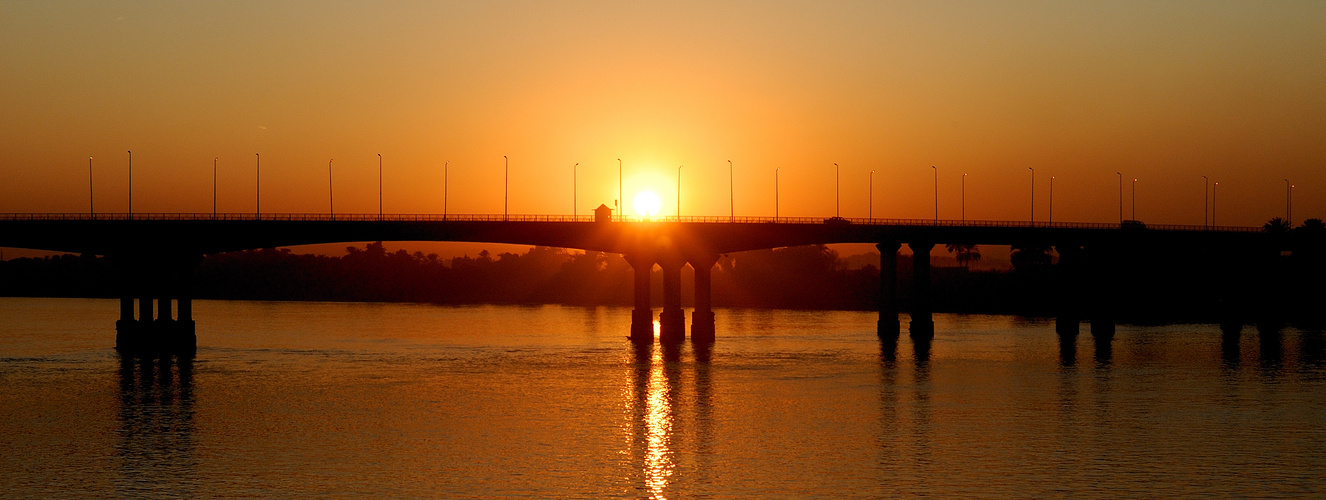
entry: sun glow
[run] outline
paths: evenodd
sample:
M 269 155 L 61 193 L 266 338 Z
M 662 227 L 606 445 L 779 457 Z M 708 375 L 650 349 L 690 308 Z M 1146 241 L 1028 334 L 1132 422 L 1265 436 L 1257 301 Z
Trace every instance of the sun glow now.
M 661 200 L 658 195 L 651 191 L 643 191 L 636 195 L 633 205 L 639 216 L 646 217 L 653 217 L 659 213 L 661 206 Z

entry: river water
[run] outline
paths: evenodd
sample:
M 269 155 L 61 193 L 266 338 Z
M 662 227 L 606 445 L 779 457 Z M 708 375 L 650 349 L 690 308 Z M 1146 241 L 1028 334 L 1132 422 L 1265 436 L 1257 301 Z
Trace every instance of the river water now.
M 1326 343 L 1321 332 L 1285 328 L 1277 336 L 1246 329 L 1237 343 L 1224 342 L 1215 325 L 1120 326 L 1112 344 L 1097 346 L 1086 332 L 1071 346 L 1062 346 L 1051 322 L 1004 316 L 937 315 L 935 341 L 925 350 L 904 337 L 894 346 L 880 344 L 873 313 L 770 310 L 718 310 L 715 345 L 637 349 L 627 342 L 630 309 L 602 308 L 197 301 L 199 349 L 194 360 L 124 360 L 112 350 L 116 300 L 5 298 L 0 307 L 0 497 L 584 497 L 667 498 L 874 497 L 908 495 L 999 497 L 1326 496 Z

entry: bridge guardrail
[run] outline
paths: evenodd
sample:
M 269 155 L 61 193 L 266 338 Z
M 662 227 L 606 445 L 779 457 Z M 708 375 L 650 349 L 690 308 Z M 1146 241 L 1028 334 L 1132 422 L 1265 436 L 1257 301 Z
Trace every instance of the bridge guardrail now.
M 216 221 L 286 221 L 441 222 L 445 221 L 518 222 L 567 222 L 590 223 L 596 221 L 593 215 L 477 214 L 320 214 L 280 213 L 264 214 L 242 213 L 103 213 L 99 214 L 77 213 L 0 213 L 0 221 L 40 221 L 63 220 L 73 221 L 130 220 Z M 839 218 L 835 223 L 863 226 L 911 226 L 1076 229 L 1121 229 L 1119 223 L 1009 221 L 875 218 Z M 617 216 L 613 220 L 628 222 L 651 222 L 774 224 L 826 224 L 828 217 L 794 217 L 668 216 L 649 218 L 634 216 Z M 1263 231 L 1258 227 L 1148 224 L 1144 230 L 1231 232 L 1253 233 Z

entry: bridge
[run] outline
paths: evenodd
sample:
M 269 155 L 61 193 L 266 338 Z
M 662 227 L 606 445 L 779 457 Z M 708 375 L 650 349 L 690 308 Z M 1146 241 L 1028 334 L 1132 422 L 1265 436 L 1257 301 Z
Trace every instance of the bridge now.
M 871 243 L 881 251 L 878 331 L 882 338 L 895 338 L 901 333 L 898 299 L 898 254 L 904 243 L 913 252 L 912 300 L 908 330 L 913 339 L 930 340 L 934 332 L 930 294 L 930 256 L 935 244 L 1031 245 L 1054 248 L 1058 253 L 1057 327 L 1060 335 L 1076 335 L 1084 316 L 1090 315 L 1092 335 L 1113 335 L 1115 313 L 1110 306 L 1119 254 L 1127 249 L 1181 248 L 1219 254 L 1238 261 L 1278 255 L 1287 242 L 1258 228 L 1098 223 L 859 218 L 749 217 L 613 217 L 537 215 L 221 214 L 0 214 L 0 246 L 107 256 L 119 269 L 121 288 L 116 344 L 118 349 L 190 351 L 196 348 L 195 323 L 192 314 L 192 271 L 205 254 L 299 245 L 368 241 L 430 241 L 499 243 L 560 247 L 622 254 L 634 271 L 632 341 L 654 342 L 649 282 L 653 265 L 662 268 L 663 292 L 659 342 L 676 343 L 685 339 L 687 329 L 681 303 L 681 269 L 688 264 L 694 269 L 694 310 L 689 328 L 693 342 L 714 341 L 711 270 L 722 253 L 817 244 Z M 1231 317 L 1227 324 L 1241 328 L 1243 318 Z

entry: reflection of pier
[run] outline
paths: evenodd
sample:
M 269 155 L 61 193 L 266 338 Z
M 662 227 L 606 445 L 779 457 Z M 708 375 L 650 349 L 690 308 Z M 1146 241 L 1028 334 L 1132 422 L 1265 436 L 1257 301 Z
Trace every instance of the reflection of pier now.
M 884 338 L 900 334 L 898 294 L 898 251 L 906 244 L 913 255 L 909 335 L 920 340 L 934 337 L 930 283 L 930 255 L 936 244 L 1029 245 L 1058 251 L 1057 329 L 1061 335 L 1076 336 L 1082 319 L 1090 319 L 1092 333 L 1107 341 L 1112 334 L 1121 290 L 1116 274 L 1130 264 L 1147 260 L 1156 248 L 1184 248 L 1213 262 L 1236 263 L 1222 280 L 1228 329 L 1241 328 L 1250 302 L 1263 312 L 1273 310 L 1257 292 L 1272 285 L 1258 281 L 1274 256 L 1297 244 L 1295 238 L 1265 233 L 1256 228 L 1185 226 L 1123 226 L 1116 224 L 864 219 L 666 217 L 652 221 L 603 217 L 531 216 L 323 215 L 103 214 L 0 214 L 0 246 L 107 255 L 120 265 L 122 293 L 117 345 L 128 351 L 190 352 L 195 345 L 191 301 L 192 270 L 202 255 L 258 248 L 360 241 L 465 241 L 553 246 L 623 254 L 634 269 L 632 340 L 653 343 L 653 311 L 649 298 L 651 270 L 657 265 L 662 269 L 663 307 L 658 317 L 661 343 L 674 344 L 686 338 L 686 321 L 681 306 L 681 271 L 688 264 L 695 270 L 695 306 L 690 328 L 693 339 L 708 341 L 715 337 L 710 274 L 720 255 L 732 252 L 814 244 L 873 243 L 881 252 L 878 334 Z
M 187 497 L 196 494 L 189 486 L 195 484 L 194 431 L 193 360 L 187 356 L 137 357 L 121 353 L 119 376 L 120 401 L 118 442 L 115 449 L 120 461 L 121 476 L 116 483 L 117 496 L 130 497 L 168 496 L 173 497 Z M 162 491 L 162 485 L 181 487 L 182 491 Z
M 633 464 L 639 467 L 642 487 L 650 498 L 663 498 L 672 477 L 683 467 L 696 474 L 704 474 L 708 467 L 704 464 L 684 464 L 676 452 L 684 444 L 678 441 L 690 437 L 695 440 L 696 459 L 705 459 L 713 441 L 712 388 L 709 373 L 712 344 L 700 342 L 692 344 L 690 364 L 686 362 L 683 344 L 635 344 L 634 349 L 634 362 L 631 367 L 628 404 L 630 419 L 630 454 Z M 694 408 L 685 408 L 682 403 L 693 399 Z M 688 380 L 694 393 L 686 393 Z

